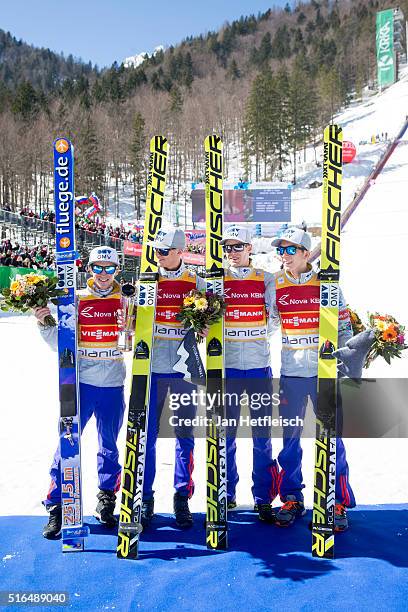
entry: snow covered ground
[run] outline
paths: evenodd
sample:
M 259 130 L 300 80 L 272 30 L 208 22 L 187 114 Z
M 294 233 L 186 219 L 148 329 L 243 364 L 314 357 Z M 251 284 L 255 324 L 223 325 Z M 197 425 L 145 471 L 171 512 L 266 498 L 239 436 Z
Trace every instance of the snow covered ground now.
M 1 513 L 5 515 L 42 514 L 41 503 L 49 485 L 48 470 L 57 442 L 57 419 L 58 415 L 57 372 L 55 356 L 42 341 L 32 316 L 11 316 L 0 313 L 0 371 L 2 376 L 0 423 L 0 461 L 4 468 L 0 477 Z M 405 135 L 379 177 L 346 226 L 342 239 L 342 285 L 348 302 L 363 315 L 367 309 L 391 313 L 408 326 L 405 284 L 406 251 L 408 242 L 408 214 L 406 204 L 406 190 L 408 186 L 408 135 Z M 365 440 L 350 439 L 346 442 L 351 481 L 359 504 L 399 503 L 407 501 L 408 475 L 406 464 L 408 441 L 395 439 Z M 345 130 L 344 137 L 353 141 L 368 140 L 371 135 L 387 131 L 389 136 L 395 136 L 404 120 L 408 103 L 408 74 L 403 79 L 385 92 L 358 106 L 349 109 L 338 118 Z M 174 440 L 160 440 L 158 444 L 156 490 L 156 508 L 158 512 L 168 512 L 172 509 Z M 97 489 L 96 464 L 97 436 L 92 419 L 83 433 L 84 514 L 93 513 Z M 344 206 L 348 203 L 385 148 L 383 144 L 359 146 L 357 161 L 344 169 Z M 321 191 L 304 188 L 312 180 L 319 177 L 320 169 L 302 177 L 294 193 L 293 220 L 320 221 Z M 238 465 L 241 478 L 237 491 L 239 504 L 251 504 L 251 466 L 251 440 L 238 440 Z M 193 511 L 203 511 L 205 507 L 205 477 L 204 440 L 197 440 L 194 477 L 197 490 L 191 505 Z M 408 377 L 408 355 L 390 367 L 377 360 L 367 373 L 373 377 Z M 312 505 L 313 440 L 305 440 L 303 469 L 306 486 L 305 494 L 308 507 Z M 276 375 L 279 370 L 279 336 L 272 340 L 273 369 Z M 120 451 L 122 457 L 125 433 L 123 428 L 120 435 Z M 280 450 L 280 440 L 273 440 L 274 456 Z

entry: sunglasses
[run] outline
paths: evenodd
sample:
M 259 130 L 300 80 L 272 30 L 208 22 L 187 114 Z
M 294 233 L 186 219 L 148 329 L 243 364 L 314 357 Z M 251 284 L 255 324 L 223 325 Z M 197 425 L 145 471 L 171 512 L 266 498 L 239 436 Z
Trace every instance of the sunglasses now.
M 118 266 L 114 265 L 103 266 L 96 264 L 92 264 L 91 267 L 92 272 L 96 274 L 100 274 L 104 272 L 110 275 L 114 274 Z
M 155 251 L 162 256 L 168 256 L 170 251 L 175 249 L 172 248 L 170 248 L 164 249 L 156 248 Z
M 285 253 L 289 255 L 295 255 L 298 249 L 302 251 L 306 250 L 302 247 L 298 247 L 293 245 L 291 245 L 284 247 L 280 246 L 276 247 L 276 252 L 282 257 Z
M 244 251 L 244 247 L 248 244 L 246 243 L 238 243 L 240 244 L 227 245 L 223 245 L 223 249 L 224 253 L 238 252 L 242 252 Z

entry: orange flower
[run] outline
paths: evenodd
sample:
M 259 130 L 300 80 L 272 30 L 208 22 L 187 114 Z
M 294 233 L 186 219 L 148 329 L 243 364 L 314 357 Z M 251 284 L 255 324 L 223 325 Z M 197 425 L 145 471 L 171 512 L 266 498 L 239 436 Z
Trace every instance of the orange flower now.
M 398 334 L 397 333 L 394 327 L 395 326 L 389 326 L 382 334 L 382 339 L 387 342 L 392 342 L 396 339 Z

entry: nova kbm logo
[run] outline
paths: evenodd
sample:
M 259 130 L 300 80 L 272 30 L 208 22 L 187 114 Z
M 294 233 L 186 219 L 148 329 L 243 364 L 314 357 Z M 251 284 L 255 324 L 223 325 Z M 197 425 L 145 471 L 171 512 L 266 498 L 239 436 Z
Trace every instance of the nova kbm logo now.
M 68 142 L 64 139 L 58 139 L 55 144 L 55 148 L 60 154 L 68 152 L 69 146 Z

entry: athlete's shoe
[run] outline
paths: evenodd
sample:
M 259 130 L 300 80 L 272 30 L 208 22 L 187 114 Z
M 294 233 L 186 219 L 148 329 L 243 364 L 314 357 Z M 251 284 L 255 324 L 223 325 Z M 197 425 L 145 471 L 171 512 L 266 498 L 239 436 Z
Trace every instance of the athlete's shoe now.
M 141 523 L 144 529 L 149 527 L 154 515 L 154 498 L 147 500 L 143 500 L 142 504 L 141 515 Z
M 237 508 L 237 503 L 235 499 L 231 499 L 227 504 L 227 509 L 229 510 L 233 510 Z
M 62 506 L 59 504 L 58 504 L 48 507 L 49 517 L 48 523 L 44 526 L 42 534 L 44 538 L 49 539 L 56 539 L 60 536 L 61 532 L 62 522 Z
M 100 490 L 97 496 L 98 502 L 96 509 L 95 515 L 101 524 L 109 528 L 113 528 L 117 525 L 118 521 L 114 515 L 116 500 L 116 496 L 114 492 L 110 490 Z
M 306 511 L 304 505 L 304 503 L 296 499 L 295 495 L 288 495 L 283 505 L 276 514 L 275 524 L 280 527 L 287 527 L 291 526 L 294 522 L 296 518 L 300 517 L 305 515 Z
M 192 527 L 193 523 L 193 518 L 189 509 L 188 502 L 188 497 L 184 496 L 177 492 L 174 496 L 174 512 L 176 521 L 176 525 L 180 528 L 185 529 Z
M 340 503 L 335 503 L 335 531 L 340 532 L 344 531 L 348 529 L 348 521 L 346 507 Z
M 257 507 L 258 516 L 259 520 L 260 520 L 270 524 L 275 523 L 276 517 L 276 515 L 270 503 L 259 503 L 256 505 Z

